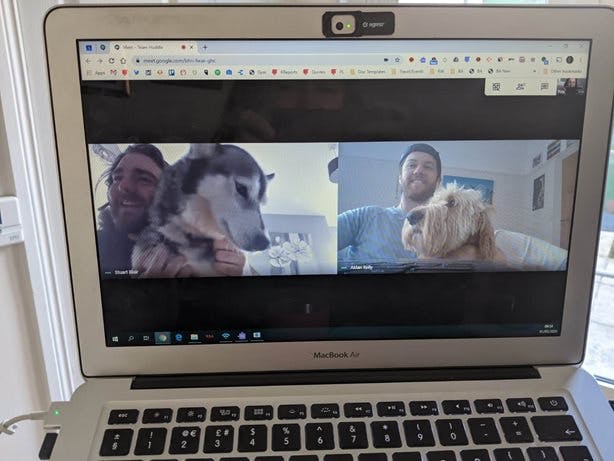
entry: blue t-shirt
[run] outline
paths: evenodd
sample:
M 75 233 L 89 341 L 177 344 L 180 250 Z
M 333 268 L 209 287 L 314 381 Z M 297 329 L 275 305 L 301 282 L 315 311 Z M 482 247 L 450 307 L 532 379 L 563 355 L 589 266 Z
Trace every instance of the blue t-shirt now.
M 346 211 L 338 216 L 338 257 L 340 263 L 346 262 L 363 263 L 389 262 L 393 263 L 416 259 L 415 252 L 406 250 L 403 245 L 402 238 L 402 229 L 407 213 L 397 207 L 384 208 L 373 206 L 368 206 Z

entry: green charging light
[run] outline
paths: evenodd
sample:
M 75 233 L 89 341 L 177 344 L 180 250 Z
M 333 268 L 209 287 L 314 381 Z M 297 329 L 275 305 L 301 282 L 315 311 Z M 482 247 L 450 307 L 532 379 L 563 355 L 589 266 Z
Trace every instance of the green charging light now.
M 346 24 L 346 28 L 349 28 L 347 29 L 351 28 L 351 24 Z
M 55 415 L 53 416 L 58 416 L 60 415 L 60 411 L 58 410 L 54 410 L 53 414 Z

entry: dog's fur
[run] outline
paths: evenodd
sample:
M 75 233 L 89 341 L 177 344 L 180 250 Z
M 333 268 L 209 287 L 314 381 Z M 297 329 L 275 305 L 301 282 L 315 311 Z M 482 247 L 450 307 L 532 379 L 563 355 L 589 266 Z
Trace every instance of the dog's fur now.
M 207 144 L 192 144 L 188 152 L 174 164 L 166 168 L 162 175 L 152 204 L 149 210 L 150 224 L 139 236 L 132 253 L 133 266 L 144 259 L 155 257 L 155 249 L 162 245 L 172 256 L 183 255 L 195 276 L 215 275 L 213 268 L 214 259 L 213 240 L 225 236 L 239 248 L 246 251 L 264 250 L 270 246 L 270 240 L 262 219 L 260 207 L 264 201 L 267 185 L 274 175 L 265 175 L 255 159 L 243 149 L 233 145 Z
M 405 247 L 416 252 L 419 258 L 481 260 L 493 261 L 497 255 L 495 244 L 494 231 L 488 215 L 489 207 L 484 203 L 480 192 L 476 190 L 463 188 L 452 182 L 444 188 L 438 189 L 427 203 L 412 210 L 408 215 L 403 225 L 402 238 Z

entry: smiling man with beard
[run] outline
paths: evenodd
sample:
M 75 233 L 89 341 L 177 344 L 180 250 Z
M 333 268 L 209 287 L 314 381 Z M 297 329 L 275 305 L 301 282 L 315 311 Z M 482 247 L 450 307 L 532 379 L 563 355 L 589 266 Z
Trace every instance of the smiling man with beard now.
M 133 144 L 117 157 L 102 177 L 107 187 L 107 203 L 100 208 L 98 219 L 99 229 L 97 235 L 100 269 L 103 274 L 116 275 L 117 271 L 122 275 L 133 269 L 131 262 L 132 250 L 140 233 L 149 223 L 149 208 L 153 201 L 162 172 L 168 165 L 159 149 L 151 144 Z M 214 240 L 213 248 L 215 252 L 214 270 L 220 275 L 242 275 L 246 257 L 226 237 Z M 191 276 L 191 268 L 185 265 L 186 261 L 180 257 L 171 258 L 169 254 L 160 251 L 150 255 L 139 275 L 164 277 Z
M 441 162 L 439 153 L 430 144 L 412 144 L 400 158 L 400 172 L 398 180 L 402 196 L 397 206 L 386 208 L 375 206 L 367 206 L 347 211 L 338 216 L 338 240 L 339 262 L 345 264 L 392 263 L 415 259 L 415 253 L 404 248 L 401 238 L 403 223 L 408 213 L 415 207 L 429 200 L 441 182 Z
M 99 229 L 97 237 L 101 272 L 113 274 L 117 271 L 125 271 L 131 269 L 131 263 L 130 256 L 136 239 L 148 222 L 148 209 L 153 199 L 157 185 L 163 170 L 168 165 L 159 149 L 150 144 L 135 144 L 129 146 L 124 152 L 117 157 L 109 168 L 103 175 L 107 189 L 107 203 L 101 207 L 98 218 L 99 224 Z

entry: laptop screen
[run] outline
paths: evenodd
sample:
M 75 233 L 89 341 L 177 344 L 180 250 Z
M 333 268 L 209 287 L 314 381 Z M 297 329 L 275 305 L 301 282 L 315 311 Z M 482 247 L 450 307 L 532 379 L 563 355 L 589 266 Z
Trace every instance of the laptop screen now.
M 584 114 L 590 41 L 335 40 L 329 41 L 111 40 L 78 42 L 83 110 L 91 187 L 107 347 L 333 340 L 511 337 L 560 335 L 577 171 Z

